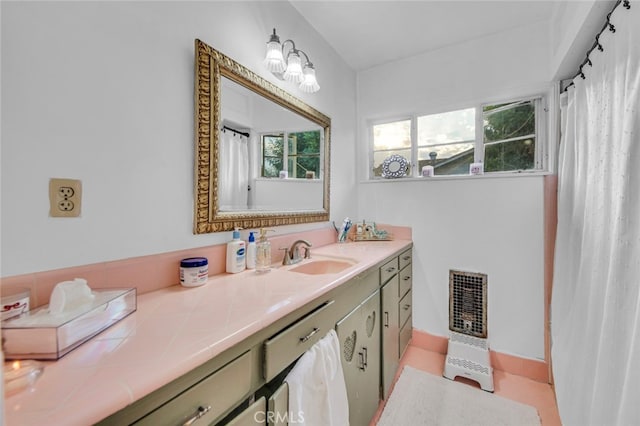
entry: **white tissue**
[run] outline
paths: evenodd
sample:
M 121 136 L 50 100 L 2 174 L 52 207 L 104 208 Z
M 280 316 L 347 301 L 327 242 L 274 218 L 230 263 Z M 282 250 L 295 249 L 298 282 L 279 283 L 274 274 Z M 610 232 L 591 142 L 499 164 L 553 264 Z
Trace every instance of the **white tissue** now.
M 51 295 L 49 305 L 49 313 L 54 315 L 75 310 L 83 306 L 92 303 L 95 297 L 85 279 L 77 278 L 72 281 L 66 281 L 58 283 L 54 288 Z

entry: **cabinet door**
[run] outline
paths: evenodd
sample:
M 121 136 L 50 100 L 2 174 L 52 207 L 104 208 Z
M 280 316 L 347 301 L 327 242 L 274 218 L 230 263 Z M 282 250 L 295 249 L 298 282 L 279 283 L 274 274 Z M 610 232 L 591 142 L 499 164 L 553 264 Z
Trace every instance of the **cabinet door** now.
M 268 403 L 268 414 L 267 419 L 269 426 L 288 426 L 289 422 L 289 412 L 288 385 L 285 381 L 269 398 Z M 291 423 L 295 423 L 295 419 L 294 421 Z
M 399 329 L 400 331 L 398 296 L 399 278 L 397 275 L 381 288 L 382 314 L 381 323 L 382 339 L 382 398 L 386 399 L 397 370 L 399 365 Z
M 348 315 L 336 324 L 336 329 L 341 347 L 341 355 L 349 403 L 349 418 L 351 426 L 368 425 L 377 410 L 379 399 L 380 373 L 380 292 L 376 291 Z
M 261 397 L 246 409 L 231 420 L 226 426 L 245 426 L 266 425 L 266 402 L 265 397 Z

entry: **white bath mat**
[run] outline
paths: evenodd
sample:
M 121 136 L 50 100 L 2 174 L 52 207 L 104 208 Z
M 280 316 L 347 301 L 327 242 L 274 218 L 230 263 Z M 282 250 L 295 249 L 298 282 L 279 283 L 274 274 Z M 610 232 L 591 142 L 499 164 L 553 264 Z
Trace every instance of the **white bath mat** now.
M 409 366 L 405 366 L 389 398 L 377 426 L 415 426 L 419 425 L 466 426 L 474 425 L 481 426 L 540 426 L 540 421 L 537 410 L 533 407 L 504 398 L 467 385 L 421 371 Z

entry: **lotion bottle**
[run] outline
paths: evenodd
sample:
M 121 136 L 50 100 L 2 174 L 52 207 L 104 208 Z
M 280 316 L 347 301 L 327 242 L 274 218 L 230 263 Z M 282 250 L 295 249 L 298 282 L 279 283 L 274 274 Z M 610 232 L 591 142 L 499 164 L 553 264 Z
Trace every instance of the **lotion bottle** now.
M 233 239 L 227 243 L 226 264 L 226 273 L 239 273 L 246 269 L 246 251 L 245 242 L 240 239 L 240 233 L 237 227 L 233 232 Z
M 256 269 L 256 258 L 257 246 L 255 240 L 254 232 L 252 230 L 249 234 L 248 241 L 246 249 L 246 269 Z
M 267 272 L 271 269 L 271 244 L 267 237 L 266 233 L 273 230 L 270 230 L 262 228 L 261 227 L 259 240 L 256 247 L 256 271 L 260 273 Z

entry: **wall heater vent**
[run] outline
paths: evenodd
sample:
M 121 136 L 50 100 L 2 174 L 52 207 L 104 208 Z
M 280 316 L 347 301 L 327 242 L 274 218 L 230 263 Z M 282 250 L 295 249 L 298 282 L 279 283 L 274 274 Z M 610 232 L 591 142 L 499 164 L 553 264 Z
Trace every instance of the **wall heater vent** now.
M 450 306 L 449 325 L 450 330 L 460 333 L 483 338 L 487 337 L 487 274 L 466 272 L 450 270 L 449 279 L 449 302 Z
M 444 373 L 444 377 L 454 380 L 456 376 L 464 377 L 477 381 L 483 390 L 494 392 L 493 372 L 490 362 L 489 346 L 487 336 L 487 274 L 464 272 L 451 270 L 449 278 L 449 308 L 450 335 Z

